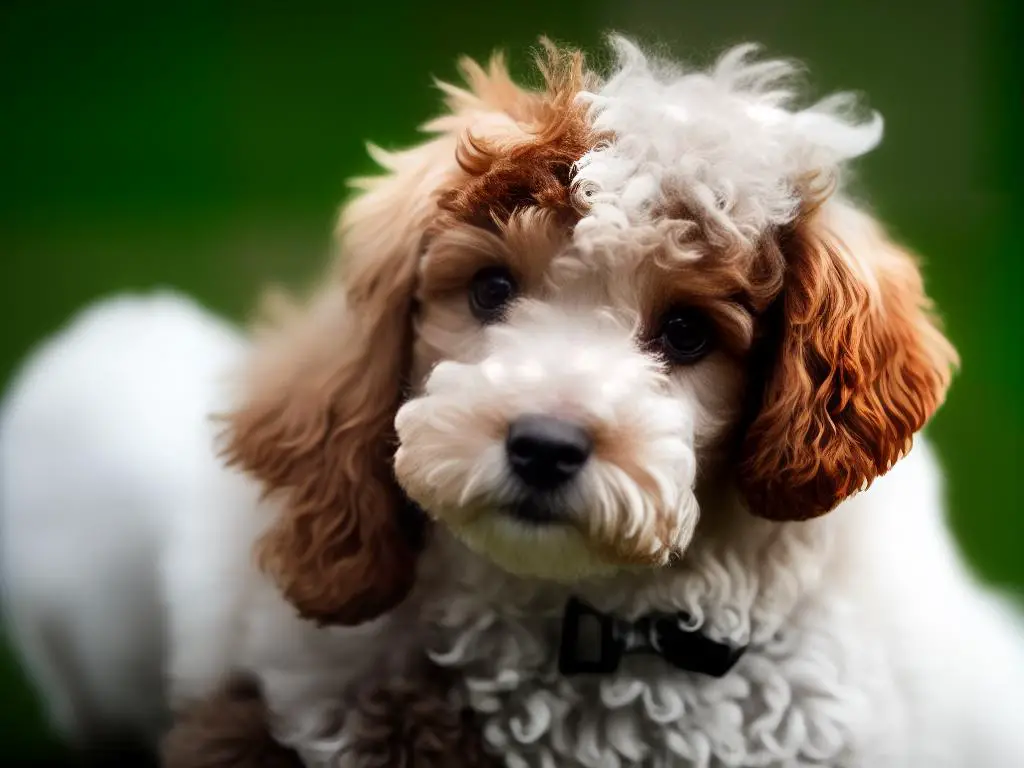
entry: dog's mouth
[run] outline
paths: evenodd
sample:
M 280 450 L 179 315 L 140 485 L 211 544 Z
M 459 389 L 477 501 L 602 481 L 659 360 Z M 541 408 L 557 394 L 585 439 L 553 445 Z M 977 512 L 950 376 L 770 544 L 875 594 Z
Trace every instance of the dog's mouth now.
M 624 569 L 659 567 L 668 564 L 665 548 L 644 546 L 651 539 L 644 539 L 638 546 L 633 541 L 614 539 L 606 540 L 595 536 L 580 513 L 586 502 L 569 492 L 541 493 L 522 493 L 499 498 L 482 499 L 476 503 L 457 508 L 444 508 L 436 516 L 464 544 L 512 575 L 573 584 L 584 579 L 609 576 Z
M 520 522 L 536 526 L 543 526 L 564 524 L 568 522 L 568 515 L 564 508 L 553 499 L 537 496 L 529 496 L 503 506 L 500 511 L 505 515 Z
M 556 582 L 575 583 L 582 579 L 615 573 L 617 566 L 593 551 L 591 543 L 574 521 L 572 509 L 563 499 L 531 495 L 484 506 L 479 513 L 461 521 L 453 521 L 450 526 L 454 534 L 472 550 L 484 556 L 497 566 L 513 575 Z

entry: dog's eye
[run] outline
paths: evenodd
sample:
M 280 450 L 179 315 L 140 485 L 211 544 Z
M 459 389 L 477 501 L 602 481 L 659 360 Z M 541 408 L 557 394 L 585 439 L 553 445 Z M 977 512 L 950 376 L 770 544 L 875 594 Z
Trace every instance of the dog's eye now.
M 487 267 L 476 273 L 471 282 L 469 293 L 470 308 L 473 314 L 480 322 L 487 323 L 500 319 L 503 311 L 509 302 L 516 297 L 517 289 L 516 281 L 507 269 L 500 267 Z
M 669 361 L 679 364 L 693 364 L 711 352 L 713 341 L 713 328 L 707 317 L 699 310 L 689 307 L 676 307 L 669 311 L 662 320 L 660 335 L 658 341 L 660 348 Z

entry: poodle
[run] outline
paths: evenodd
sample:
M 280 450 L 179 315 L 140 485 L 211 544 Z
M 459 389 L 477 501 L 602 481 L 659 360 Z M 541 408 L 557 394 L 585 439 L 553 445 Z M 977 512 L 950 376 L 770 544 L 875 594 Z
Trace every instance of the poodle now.
M 883 121 L 843 93 L 806 105 L 795 66 L 740 45 L 702 69 L 662 59 L 617 36 L 609 72 L 593 71 L 578 52 L 547 43 L 538 58 L 541 87 L 515 84 L 498 56 L 485 67 L 464 61 L 465 87 L 440 84 L 447 104 L 418 147 L 370 151 L 385 173 L 359 182 L 337 225 L 338 265 L 304 303 L 276 303 L 264 324 L 247 336 L 181 296 L 118 297 L 88 310 L 31 357 L 7 394 L 0 426 L 4 605 L 10 633 L 60 730 L 83 743 L 117 733 L 155 740 L 175 713 L 194 712 L 239 674 L 255 682 L 272 739 L 309 767 L 421 763 L 381 746 L 400 729 L 380 722 L 416 710 L 418 679 L 444 712 L 441 744 L 470 744 L 473 730 L 487 756 L 510 768 L 650 766 L 811 766 L 889 768 L 1016 768 L 1024 764 L 1024 625 L 1015 603 L 981 585 L 964 563 L 944 521 L 942 467 L 921 431 L 942 403 L 958 360 L 925 291 L 917 260 L 894 240 L 849 184 L 851 162 L 880 143 Z M 472 748 L 450 747 L 449 757 L 480 765 Z

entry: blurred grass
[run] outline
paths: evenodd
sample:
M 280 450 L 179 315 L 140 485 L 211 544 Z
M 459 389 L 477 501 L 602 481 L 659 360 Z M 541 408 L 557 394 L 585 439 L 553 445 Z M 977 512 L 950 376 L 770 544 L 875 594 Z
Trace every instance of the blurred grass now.
M 182 2 L 145 8 L 126 2 L 6 2 L 0 8 L 0 304 L 0 383 L 32 345 L 85 302 L 116 291 L 172 285 L 239 319 L 266 280 L 296 282 L 316 272 L 324 256 L 344 178 L 370 169 L 361 144 L 367 137 L 387 147 L 405 144 L 438 104 L 430 76 L 452 79 L 457 54 L 485 57 L 495 45 L 508 48 L 519 71 L 539 33 L 595 49 L 601 31 L 612 26 L 704 60 L 724 45 L 752 38 L 807 62 L 818 90 L 861 88 L 887 119 L 887 143 L 861 167 L 862 185 L 898 234 L 926 257 L 928 281 L 964 359 L 964 369 L 932 431 L 948 469 L 953 523 L 969 557 L 987 579 L 1017 587 L 1024 585 L 1021 442 L 1024 431 L 1024 306 L 1019 302 L 1024 258 L 1014 229 L 1021 199 L 1020 3 L 949 0 L 873 3 L 733 0 L 716 4 L 563 0 L 504 4 L 390 2 L 375 4 Z M 9 658 L 0 657 L 0 756 L 57 755 L 40 723 L 36 704 Z

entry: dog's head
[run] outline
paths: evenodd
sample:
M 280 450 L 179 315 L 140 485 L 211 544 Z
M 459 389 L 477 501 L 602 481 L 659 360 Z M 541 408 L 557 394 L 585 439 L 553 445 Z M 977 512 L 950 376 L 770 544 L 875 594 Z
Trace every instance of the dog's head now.
M 432 137 L 411 151 L 375 154 L 389 175 L 360 183 L 361 193 L 342 213 L 340 273 L 261 345 L 247 401 L 230 421 L 230 457 L 286 496 L 281 517 L 260 543 L 261 562 L 304 616 L 348 624 L 375 616 L 402 600 L 413 582 L 417 549 L 403 521 L 408 498 L 508 570 L 567 581 L 624 568 L 665 566 L 684 553 L 697 524 L 703 487 L 724 483 L 741 491 L 754 515 L 782 521 L 820 516 L 888 470 L 943 399 L 956 355 L 935 324 L 914 258 L 889 241 L 875 221 L 836 193 L 845 162 L 870 150 L 881 138 L 880 118 L 851 118 L 849 98 L 835 97 L 803 110 L 791 107 L 790 64 L 752 59 L 750 48 L 733 50 L 708 71 L 689 73 L 650 60 L 620 39 L 617 72 L 603 81 L 586 71 L 580 54 L 548 48 L 540 63 L 547 87 L 531 92 L 512 83 L 498 58 L 485 70 L 467 62 L 468 90 L 444 86 L 450 112 L 427 127 Z

